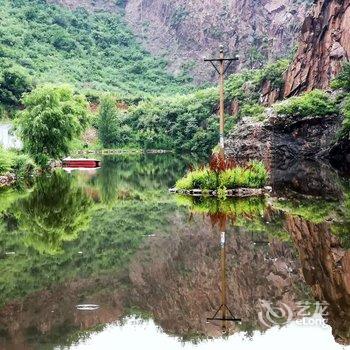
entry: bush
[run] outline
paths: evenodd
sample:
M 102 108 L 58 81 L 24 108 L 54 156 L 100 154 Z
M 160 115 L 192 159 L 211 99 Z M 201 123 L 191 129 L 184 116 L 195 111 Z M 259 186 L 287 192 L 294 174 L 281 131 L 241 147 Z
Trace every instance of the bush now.
M 12 164 L 12 169 L 15 174 L 16 174 L 18 180 L 19 179 L 23 179 L 28 177 L 34 172 L 35 168 L 35 164 L 33 160 L 27 155 L 23 154 L 18 154 L 20 155 L 15 155 Z
M 10 171 L 12 166 L 13 159 L 13 155 L 9 152 L 4 149 L 0 146 L 0 175 Z
M 221 188 L 233 189 L 241 187 L 254 188 L 260 188 L 264 186 L 268 179 L 268 173 L 263 163 L 254 161 L 250 163 L 245 167 L 237 166 L 233 168 L 224 170 L 217 173 L 214 171 L 207 168 L 201 169 L 197 169 L 189 173 L 184 177 L 176 182 L 176 188 L 184 190 L 197 189 L 213 190 Z
M 0 101 L 4 104 L 8 106 L 18 106 L 22 97 L 24 93 L 29 92 L 32 88 L 32 84 L 28 75 L 26 71 L 21 67 L 17 66 L 13 66 L 5 69 L 1 72 L 0 70 Z
M 202 189 L 213 190 L 218 187 L 217 178 L 215 173 L 207 168 L 202 169 L 197 169 L 189 173 L 184 177 L 176 182 L 176 188 L 185 190 L 196 189 Z
M 350 92 L 350 62 L 345 62 L 342 68 L 342 70 L 338 76 L 332 81 L 331 86 L 334 89 L 339 89 L 341 88 L 345 90 L 346 91 Z
M 297 97 L 293 97 L 280 103 L 274 105 L 274 110 L 279 114 L 290 116 L 302 117 L 313 116 L 323 116 L 335 114 L 339 113 L 339 110 L 335 102 L 330 97 L 327 93 L 319 90 L 313 90 L 313 91 L 305 93 L 302 95 Z
M 342 129 L 341 129 L 339 137 L 342 138 L 350 138 L 350 134 L 349 136 L 350 130 L 350 96 L 347 96 L 344 101 L 342 112 L 344 118 L 343 121 Z
M 265 117 L 264 112 L 265 114 L 265 109 L 262 105 L 256 104 L 247 104 L 243 105 L 240 111 L 240 113 L 242 116 L 246 116 L 251 117 L 255 119 L 260 120 L 264 118 Z

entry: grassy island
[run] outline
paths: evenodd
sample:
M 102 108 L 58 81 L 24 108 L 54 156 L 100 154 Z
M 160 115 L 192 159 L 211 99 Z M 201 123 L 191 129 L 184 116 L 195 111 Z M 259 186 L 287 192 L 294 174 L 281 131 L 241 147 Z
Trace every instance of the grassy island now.
M 176 182 L 176 190 L 191 190 L 196 189 L 217 191 L 229 189 L 246 188 L 263 188 L 267 183 L 268 177 L 268 173 L 263 163 L 262 162 L 252 161 L 244 165 L 239 165 L 230 160 L 228 160 L 217 154 L 213 156 L 208 166 L 204 166 L 190 171 L 182 178 Z

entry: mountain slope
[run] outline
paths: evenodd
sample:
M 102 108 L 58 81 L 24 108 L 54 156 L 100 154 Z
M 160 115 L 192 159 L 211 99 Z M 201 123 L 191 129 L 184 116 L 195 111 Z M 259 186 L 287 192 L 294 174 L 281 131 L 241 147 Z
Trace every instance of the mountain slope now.
M 202 56 L 211 56 L 217 54 L 219 45 L 223 44 L 227 50 L 232 53 L 239 52 L 241 59 L 238 67 L 256 68 L 269 61 L 288 56 L 291 52 L 299 34 L 300 26 L 305 17 L 306 11 L 313 0 L 203 0 L 199 1 L 177 0 L 121 0 L 117 1 L 107 0 L 49 0 L 71 8 L 82 7 L 91 10 L 103 9 L 125 14 L 125 18 L 131 29 L 143 46 L 156 56 L 163 56 L 169 63 L 170 71 L 176 74 L 186 71 L 190 73 L 198 83 L 215 78 L 215 73 L 208 67 L 203 68 Z
M 124 95 L 141 95 L 165 93 L 172 93 L 181 90 L 180 86 L 184 80 L 174 78 L 166 72 L 166 63 L 162 60 L 154 58 L 140 46 L 120 15 L 100 12 L 91 13 L 81 9 L 71 11 L 63 7 L 48 4 L 44 1 L 38 0 L 0 0 L 0 69 L 16 64 L 26 68 L 31 76 L 38 82 L 69 82 L 84 90 L 102 90 L 111 91 Z

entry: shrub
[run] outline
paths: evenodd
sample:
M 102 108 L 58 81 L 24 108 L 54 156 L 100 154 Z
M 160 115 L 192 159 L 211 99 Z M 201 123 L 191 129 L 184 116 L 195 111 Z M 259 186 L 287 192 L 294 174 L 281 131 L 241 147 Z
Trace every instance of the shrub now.
M 0 175 L 10 171 L 11 169 L 12 164 L 13 160 L 13 155 L 9 152 L 4 149 L 0 146 Z
M 339 75 L 332 81 L 331 86 L 334 89 L 339 89 L 341 88 L 345 90 L 346 91 L 350 92 L 350 62 L 346 62 L 343 66 L 341 71 Z
M 279 114 L 290 116 L 302 117 L 313 116 L 324 116 L 328 115 L 337 114 L 339 110 L 335 102 L 330 98 L 328 94 L 322 91 L 318 90 L 313 90 L 313 91 L 305 93 L 302 95 L 297 97 L 293 97 L 280 103 L 274 105 L 274 110 Z
M 19 154 L 14 156 L 12 164 L 12 169 L 13 171 L 16 175 L 18 179 L 21 179 L 26 178 L 32 174 L 35 168 L 35 164 L 33 160 L 27 155 L 23 154 Z
M 32 84 L 28 75 L 22 67 L 18 66 L 14 66 L 4 69 L 0 74 L 0 101 L 4 104 L 8 106 L 15 106 L 19 105 L 21 99 L 24 93 L 29 92 L 32 88 Z
M 339 137 L 342 138 L 349 138 L 350 128 L 350 96 L 349 96 L 345 98 L 344 104 L 342 109 L 342 113 L 344 117 L 343 122 L 342 129 L 341 129 Z
M 268 179 L 268 173 L 263 163 L 254 161 L 245 166 L 247 167 L 236 166 L 232 168 L 227 168 L 218 172 L 216 172 L 207 168 L 201 169 L 197 169 L 187 174 L 181 179 L 176 182 L 176 188 L 179 189 L 188 190 L 197 188 L 202 189 L 213 190 L 221 188 L 221 189 L 225 188 L 230 189 L 241 187 L 256 188 L 260 188 L 264 186 Z
M 264 118 L 264 115 L 265 109 L 263 106 L 256 103 L 254 104 L 247 104 L 243 105 L 240 111 L 240 113 L 242 116 L 246 116 L 254 118 L 258 120 L 260 120 Z

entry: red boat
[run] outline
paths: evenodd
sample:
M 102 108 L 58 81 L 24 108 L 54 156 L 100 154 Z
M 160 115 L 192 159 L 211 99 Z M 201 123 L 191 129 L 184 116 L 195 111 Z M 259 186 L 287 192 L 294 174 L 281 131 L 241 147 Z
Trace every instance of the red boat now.
M 101 163 L 99 160 L 93 159 L 77 159 L 65 158 L 67 159 L 63 159 L 62 164 L 63 167 L 68 168 L 96 168 L 100 167 Z

